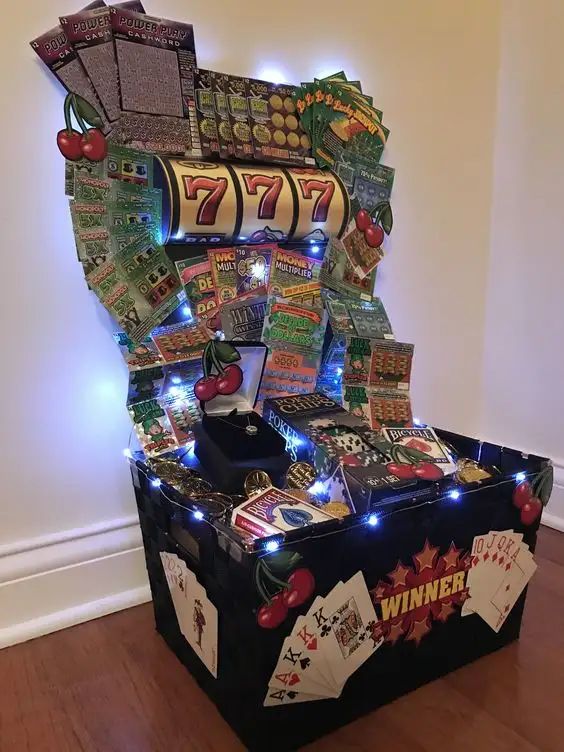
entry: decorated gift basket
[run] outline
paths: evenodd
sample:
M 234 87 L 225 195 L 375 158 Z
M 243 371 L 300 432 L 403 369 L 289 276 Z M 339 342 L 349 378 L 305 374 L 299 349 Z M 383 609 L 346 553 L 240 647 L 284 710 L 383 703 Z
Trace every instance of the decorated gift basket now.
M 30 43 L 66 91 L 57 143 L 63 158 L 76 250 L 89 290 L 115 321 L 115 338 L 129 369 L 126 404 L 134 427 L 125 455 L 130 464 L 143 537 L 157 629 L 250 750 L 290 750 L 518 637 L 541 513 L 553 486 L 549 460 L 423 425 L 412 414 L 410 387 L 414 345 L 397 340 L 383 303 L 375 294 L 376 273 L 394 223 L 390 201 L 395 171 L 381 162 L 389 132 L 372 97 L 343 72 L 295 86 L 199 69 L 192 25 L 148 15 L 139 0 L 108 6 L 96 0 Z

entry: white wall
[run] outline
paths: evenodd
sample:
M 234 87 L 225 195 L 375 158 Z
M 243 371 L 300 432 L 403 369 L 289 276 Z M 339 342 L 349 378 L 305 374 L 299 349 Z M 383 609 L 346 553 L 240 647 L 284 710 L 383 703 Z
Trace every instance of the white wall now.
M 4 431 L 1 441 L 2 514 L 0 545 L 0 645 L 148 597 L 128 469 L 120 452 L 129 440 L 130 424 L 124 407 L 126 375 L 108 323 L 86 289 L 74 253 L 71 228 L 63 190 L 63 164 L 55 145 L 55 134 L 62 126 L 62 92 L 51 82 L 27 42 L 54 24 L 54 13 L 72 12 L 80 3 L 63 0 L 54 5 L 32 0 L 23 0 L 10 8 L 10 30 L 0 51 L 4 119 L 0 158 L 5 172 L 2 200 L 3 293 L 0 297 L 4 361 L 0 379 Z M 358 0 L 342 3 L 287 0 L 276 17 L 266 2 L 212 3 L 202 0 L 146 0 L 149 12 L 194 23 L 200 65 L 236 73 L 267 76 L 270 67 L 294 82 L 342 68 L 361 80 L 382 108 L 392 135 L 384 161 L 398 169 L 393 199 L 396 222 L 390 251 L 377 284 L 399 337 L 417 343 L 413 393 L 416 412 L 428 422 L 472 434 L 479 434 L 487 277 L 492 301 L 500 295 L 532 338 L 551 330 L 557 343 L 556 327 L 543 307 L 527 318 L 516 307 L 502 273 L 501 253 L 508 252 L 510 213 L 504 225 L 491 222 L 495 253 L 488 268 L 501 3 L 484 0 L 463 4 L 442 0 L 365 3 Z M 504 439 L 551 453 L 558 416 L 555 409 L 535 412 L 532 407 L 540 389 L 532 379 L 517 380 L 513 368 L 504 383 L 490 379 L 499 343 L 507 337 L 494 306 L 487 316 L 498 325 L 488 332 L 485 365 L 488 386 L 482 426 Z M 538 157 L 529 164 L 541 191 L 543 171 L 551 175 L 549 146 L 534 147 L 548 126 L 557 147 L 557 124 L 549 119 L 549 103 L 535 94 L 518 138 L 519 153 Z M 552 266 L 547 255 L 539 268 L 529 258 L 549 254 L 534 218 L 519 238 L 524 270 L 521 297 L 528 300 L 533 285 L 540 305 L 545 297 L 532 272 Z M 506 420 L 513 407 L 490 409 L 510 381 L 524 398 L 522 418 Z M 496 160 L 495 205 L 499 207 L 512 156 Z M 510 126 L 513 103 L 500 99 L 500 121 Z M 556 205 L 556 193 L 549 192 L 544 206 Z M 554 369 L 555 347 L 545 347 Z M 504 40 L 504 68 L 511 71 Z M 511 209 L 519 210 L 518 187 Z M 540 108 L 541 129 L 532 115 Z M 18 598 L 17 613 L 8 605 Z
M 508 0 L 504 3 L 498 97 L 490 255 L 485 334 L 482 431 L 493 440 L 539 453 L 554 458 L 557 485 L 548 511 L 564 521 L 564 278 L 564 143 L 562 128 L 564 116 L 564 65 L 562 61 L 564 6 L 561 0 L 546 0 L 533 4 L 520 0 Z

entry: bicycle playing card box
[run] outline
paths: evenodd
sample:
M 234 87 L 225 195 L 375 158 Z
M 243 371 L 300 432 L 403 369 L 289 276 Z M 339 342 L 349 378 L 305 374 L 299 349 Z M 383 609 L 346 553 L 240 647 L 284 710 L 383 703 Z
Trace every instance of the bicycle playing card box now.
M 314 465 L 320 480 L 330 482 L 332 489 L 340 488 L 338 500 L 333 495 L 331 500 L 344 501 L 358 513 L 368 512 L 374 504 L 397 503 L 401 499 L 400 490 L 411 498 L 416 494 L 422 500 L 432 492 L 428 484 L 417 484 L 416 480 L 402 480 L 390 473 L 386 467 L 385 454 L 387 445 L 380 432 L 373 430 L 358 416 L 345 410 L 336 402 L 323 393 L 302 394 L 264 400 L 263 417 L 266 422 L 275 428 L 286 441 L 286 450 L 294 461 L 306 461 Z
M 158 487 L 151 483 L 153 475 L 141 459 L 133 459 L 131 466 L 158 631 L 249 750 L 293 750 L 469 662 L 505 646 L 519 636 L 528 579 L 536 566 L 533 559 L 539 519 L 525 525 L 513 500 L 522 472 L 533 485 L 552 470 L 547 459 L 439 430 L 438 435 L 460 455 L 497 469 L 488 479 L 456 486 L 461 494 L 454 499 L 449 493 L 456 482 L 450 477 L 432 485 L 435 493 L 423 503 L 407 498 L 403 489 L 396 490 L 404 499 L 395 506 L 375 504 L 370 515 L 358 514 L 279 534 L 277 551 L 263 539 L 244 539 L 225 523 L 196 518 L 189 503 L 164 482 Z M 198 464 L 192 453 L 183 462 Z

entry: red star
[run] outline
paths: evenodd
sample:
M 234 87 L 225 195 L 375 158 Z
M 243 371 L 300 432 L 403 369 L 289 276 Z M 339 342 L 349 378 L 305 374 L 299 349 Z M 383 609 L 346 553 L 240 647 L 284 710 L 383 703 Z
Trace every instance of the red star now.
M 370 591 L 374 602 L 381 600 L 386 594 L 389 587 L 386 583 L 380 582 L 375 588 Z
M 388 575 L 392 581 L 394 587 L 399 587 L 397 586 L 405 587 L 407 583 L 406 580 L 407 575 L 411 572 L 410 568 L 404 566 L 401 561 L 398 561 L 395 569 Z
M 387 640 L 393 644 L 404 634 L 404 629 L 400 619 L 400 621 L 391 624 L 387 638 Z
M 413 557 L 416 564 L 417 572 L 420 573 L 425 569 L 434 567 L 435 561 L 439 548 L 430 546 L 429 541 L 426 539 L 423 550 L 418 554 Z
M 455 611 L 454 607 L 451 603 L 441 602 L 441 608 L 439 613 L 436 618 L 444 623 Z
M 406 636 L 406 640 L 411 640 L 415 641 L 418 646 L 422 638 L 426 635 L 429 630 L 429 626 L 427 616 L 420 620 L 414 620 L 411 625 L 408 635 Z
M 445 564 L 445 570 L 449 570 L 451 568 L 456 568 L 458 564 L 459 554 L 459 550 L 455 548 L 454 542 L 451 542 L 450 546 L 446 554 L 442 557 Z

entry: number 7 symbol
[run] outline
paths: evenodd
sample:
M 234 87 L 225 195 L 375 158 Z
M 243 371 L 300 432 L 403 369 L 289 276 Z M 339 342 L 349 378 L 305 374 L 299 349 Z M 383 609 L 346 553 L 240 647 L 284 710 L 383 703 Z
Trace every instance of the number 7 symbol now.
M 212 178 L 203 176 L 182 175 L 183 179 L 186 199 L 191 200 L 197 200 L 199 191 L 206 191 L 207 195 L 202 200 L 197 212 L 196 225 L 211 225 L 215 224 L 218 210 L 227 188 L 227 177 Z
M 312 199 L 314 191 L 319 194 L 315 201 L 312 213 L 312 222 L 326 222 L 329 208 L 335 189 L 335 184 L 331 181 L 325 181 L 317 179 L 308 179 L 300 178 L 298 181 L 303 198 L 308 199 Z

